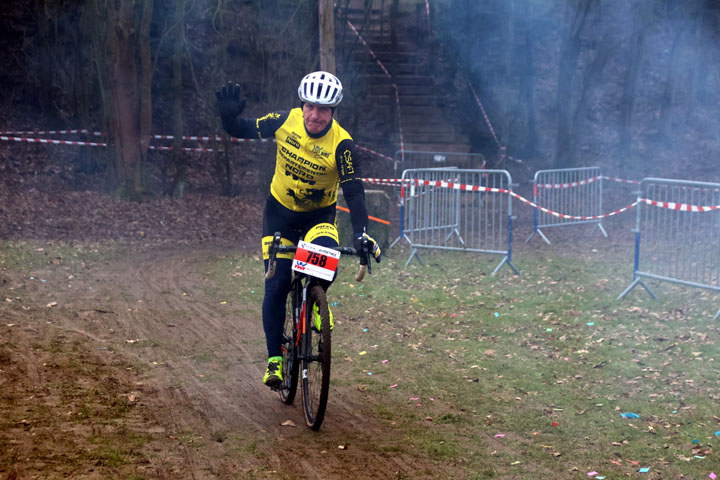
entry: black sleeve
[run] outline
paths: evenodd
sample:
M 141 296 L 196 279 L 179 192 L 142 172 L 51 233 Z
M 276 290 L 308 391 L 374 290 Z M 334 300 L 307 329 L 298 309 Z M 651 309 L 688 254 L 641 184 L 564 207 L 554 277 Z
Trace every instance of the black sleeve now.
M 362 178 L 361 169 L 361 164 L 354 142 L 351 140 L 348 139 L 341 141 L 336 149 L 335 156 L 341 184 L 350 180 L 354 180 Z
M 221 117 L 223 129 L 230 135 L 237 138 L 268 138 L 274 136 L 275 131 L 284 123 L 288 116 L 289 112 L 273 112 L 259 118 L 229 117 Z
M 358 178 L 341 183 L 343 194 L 350 211 L 350 217 L 353 230 L 353 235 L 361 234 L 367 230 L 368 222 L 368 215 L 365 200 L 364 188 L 362 182 Z
M 341 141 L 336 150 L 336 161 L 341 185 L 345 199 L 350 210 L 351 221 L 354 235 L 360 234 L 366 231 L 368 223 L 368 215 L 365 200 L 364 188 L 361 179 L 361 165 L 354 142 L 350 139 Z

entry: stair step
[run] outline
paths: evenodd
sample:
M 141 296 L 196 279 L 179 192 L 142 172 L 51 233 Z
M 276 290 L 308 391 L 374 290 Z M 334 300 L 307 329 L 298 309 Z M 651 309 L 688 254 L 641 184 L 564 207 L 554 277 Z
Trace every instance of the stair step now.
M 469 145 L 465 143 L 443 143 L 428 142 L 424 143 L 405 143 L 404 150 L 407 152 L 415 151 L 420 152 L 440 152 L 467 153 L 469 150 Z M 401 172 L 405 168 L 402 163 L 398 163 L 398 172 Z M 399 153 L 397 158 L 400 158 Z
M 405 86 L 416 86 L 435 85 L 432 77 L 428 75 L 411 75 L 404 74 L 400 75 L 396 75 L 393 80 L 398 87 Z M 370 73 L 366 76 L 368 84 L 381 84 L 389 80 L 384 73 Z
M 421 85 L 403 85 L 402 88 L 398 87 L 401 100 L 408 96 L 432 96 L 436 90 L 434 85 L 426 84 Z M 389 96 L 394 103 L 394 91 L 389 80 L 385 76 L 385 82 L 381 83 L 368 84 L 368 95 L 380 97 L 383 96 Z

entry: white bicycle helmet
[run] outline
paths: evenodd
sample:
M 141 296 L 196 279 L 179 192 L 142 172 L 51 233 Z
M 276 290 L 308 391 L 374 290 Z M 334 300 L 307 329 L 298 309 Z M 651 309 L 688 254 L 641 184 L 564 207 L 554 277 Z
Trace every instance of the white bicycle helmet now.
M 304 102 L 333 107 L 337 106 L 341 101 L 343 97 L 343 89 L 340 80 L 332 74 L 324 71 L 316 71 L 305 76 L 300 83 L 298 90 L 298 97 Z

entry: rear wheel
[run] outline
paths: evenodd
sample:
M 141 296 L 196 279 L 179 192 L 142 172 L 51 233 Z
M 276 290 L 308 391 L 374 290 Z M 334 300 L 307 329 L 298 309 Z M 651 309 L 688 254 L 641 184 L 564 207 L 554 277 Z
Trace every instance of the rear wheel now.
M 291 288 L 287 296 L 286 313 L 284 326 L 282 347 L 283 367 L 282 366 L 283 381 L 279 390 L 282 402 L 289 405 L 293 403 L 297 391 L 298 381 L 299 362 L 297 356 L 298 349 L 295 342 L 296 334 L 294 326 L 295 322 L 294 318 L 295 312 L 295 289 Z
M 304 350 L 302 354 L 302 370 L 303 402 L 306 424 L 312 429 L 317 431 L 321 425 L 325 414 L 329 392 L 331 357 L 331 336 L 329 314 L 325 291 L 319 286 L 315 285 L 310 290 L 308 295 L 305 320 L 307 326 L 303 341 Z M 317 305 L 320 313 L 322 327 L 320 334 L 309 327 L 313 325 L 313 305 Z

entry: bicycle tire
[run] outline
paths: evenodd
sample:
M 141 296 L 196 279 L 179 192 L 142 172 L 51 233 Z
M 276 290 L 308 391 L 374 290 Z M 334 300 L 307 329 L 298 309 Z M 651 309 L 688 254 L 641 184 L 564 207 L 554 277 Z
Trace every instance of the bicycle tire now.
M 279 392 L 282 402 L 288 405 L 292 405 L 296 395 L 298 383 L 299 364 L 298 357 L 298 349 L 295 340 L 297 334 L 295 317 L 297 298 L 296 285 L 293 284 L 287 296 L 286 311 L 283 333 L 282 352 L 283 362 L 282 366 L 283 381 L 280 387 Z
M 303 336 L 301 356 L 302 364 L 303 408 L 307 426 L 316 431 L 319 429 L 324 419 L 329 393 L 330 372 L 331 364 L 331 333 L 328 306 L 325 292 L 318 284 L 309 289 L 305 318 L 307 327 Z M 313 304 L 317 304 L 321 318 L 321 332 L 317 332 L 310 328 L 313 324 Z

